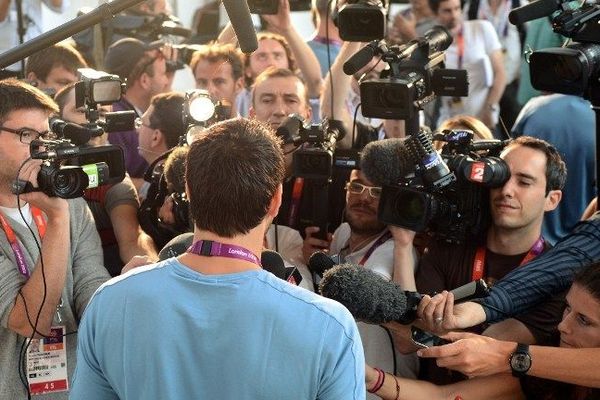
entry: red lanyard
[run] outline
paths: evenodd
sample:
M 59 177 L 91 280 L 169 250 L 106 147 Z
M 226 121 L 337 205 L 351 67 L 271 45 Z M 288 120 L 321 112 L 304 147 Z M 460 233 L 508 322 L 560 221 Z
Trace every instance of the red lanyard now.
M 295 226 L 296 219 L 298 214 L 299 206 L 302 195 L 304 180 L 304 178 L 297 177 L 295 180 L 293 185 L 291 202 L 289 211 L 289 215 L 288 222 L 289 226 Z
M 457 44 L 458 56 L 458 65 L 457 69 L 462 69 L 463 60 L 464 54 L 464 41 L 463 30 L 463 26 L 461 26 L 460 30 L 456 39 Z
M 14 231 L 3 214 L 0 211 L 0 223 L 6 235 L 15 256 L 18 268 L 20 273 L 27 278 L 29 279 L 30 273 L 26 263 L 23 249 L 16 236 Z M 35 207 L 31 207 L 31 212 L 39 233 L 41 239 L 44 238 L 46 230 L 46 222 L 40 210 Z
M 364 265 L 368 259 L 377 248 L 389 239 L 393 237 L 390 231 L 386 229 L 386 230 L 371 246 L 364 255 L 361 260 L 360 259 L 359 265 L 364 266 Z
M 481 246 L 476 250 L 475 258 L 473 263 L 472 276 L 472 281 L 478 280 L 483 278 L 485 270 L 485 264 L 486 246 Z M 544 239 L 540 236 L 536 241 L 523 259 L 519 265 L 520 266 L 530 261 L 534 258 L 541 254 L 544 248 Z

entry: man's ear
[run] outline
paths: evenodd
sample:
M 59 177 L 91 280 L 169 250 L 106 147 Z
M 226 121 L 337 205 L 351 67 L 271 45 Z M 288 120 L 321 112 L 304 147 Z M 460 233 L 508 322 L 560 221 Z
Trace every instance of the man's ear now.
M 249 111 L 248 115 L 250 119 L 254 119 L 256 115 L 255 112 L 255 111 L 252 105 L 249 107 Z
M 282 192 L 283 194 L 282 184 L 279 184 L 271 200 L 267 214 L 270 217 L 274 219 L 278 214 L 282 201 Z
M 37 82 L 38 80 L 37 76 L 36 76 L 35 72 L 32 71 L 28 73 L 26 77 L 27 80 L 33 82 Z
M 547 212 L 556 209 L 562 198 L 562 191 L 560 190 L 551 190 L 546 197 L 545 202 L 544 211 Z
M 235 81 L 234 88 L 234 92 L 236 95 L 238 94 L 244 89 L 245 85 L 244 77 L 240 77 Z
M 150 85 L 150 77 L 147 72 L 142 72 L 142 73 L 138 79 L 139 85 L 145 90 L 149 89 Z

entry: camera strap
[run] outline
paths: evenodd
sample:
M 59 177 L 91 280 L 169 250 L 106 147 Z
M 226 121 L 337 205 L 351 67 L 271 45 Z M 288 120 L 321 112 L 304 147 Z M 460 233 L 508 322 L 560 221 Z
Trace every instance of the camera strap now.
M 485 246 L 481 246 L 476 250 L 475 258 L 473 263 L 472 276 L 472 282 L 483 278 L 485 274 L 485 259 L 487 250 Z M 523 259 L 519 265 L 520 267 L 530 261 L 542 253 L 544 249 L 545 241 L 541 235 L 533 245 Z
M 26 278 L 30 278 L 30 272 L 27 266 L 23 249 L 7 219 L 1 211 L 0 214 L 0 224 L 6 235 L 15 256 L 16 263 L 20 273 Z M 41 211 L 37 208 L 32 206 L 30 208 L 33 219 L 36 225 L 41 239 L 44 238 L 46 230 L 46 222 Z
M 359 262 L 359 265 L 364 266 L 364 265 L 369 258 L 376 249 L 388 240 L 392 238 L 392 235 L 390 231 L 386 229 L 386 230 L 371 246 L 366 252 L 362 258 Z
M 288 222 L 289 226 L 295 226 L 296 221 L 298 214 L 303 190 L 304 182 L 304 178 L 296 177 L 294 181 L 291 198 L 291 202 L 289 210 Z
M 261 268 L 261 264 L 259 258 L 249 250 L 244 247 L 207 240 L 200 240 L 195 242 L 188 248 L 187 252 L 192 254 L 211 257 L 213 256 L 230 258 L 247 261 L 257 265 Z

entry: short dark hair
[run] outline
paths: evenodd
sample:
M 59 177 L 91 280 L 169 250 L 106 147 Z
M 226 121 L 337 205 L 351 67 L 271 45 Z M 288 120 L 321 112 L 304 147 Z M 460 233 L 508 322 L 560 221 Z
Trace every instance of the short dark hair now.
M 185 192 L 185 161 L 189 150 L 189 146 L 179 146 L 174 148 L 165 161 L 163 169 L 166 182 L 169 187 L 169 189 L 176 193 L 181 193 Z
M 82 55 L 72 46 L 67 44 L 55 44 L 33 54 L 27 59 L 25 71 L 25 76 L 31 72 L 35 73 L 36 77 L 44 82 L 50 73 L 54 68 L 62 67 L 76 75 L 77 69 L 86 67 L 88 66 Z
M 541 139 L 528 136 L 522 136 L 513 140 L 509 143 L 508 147 L 519 145 L 531 148 L 539 151 L 545 154 L 546 158 L 546 195 L 552 190 L 562 190 L 565 184 L 567 177 L 567 168 L 559 153 L 555 147 L 546 141 Z
M 197 228 L 211 232 L 223 237 L 232 237 L 239 234 L 245 234 L 257 226 L 265 218 L 272 199 L 284 176 L 284 164 L 280 141 L 274 134 L 268 125 L 252 120 L 238 118 L 224 121 L 210 127 L 191 144 L 186 163 L 186 181 L 188 188 L 191 214 Z
M 295 57 L 286 39 L 282 36 L 278 34 L 266 31 L 257 33 L 257 40 L 259 41 L 269 39 L 275 40 L 279 42 L 283 47 L 286 53 L 286 56 L 288 60 L 288 68 L 294 72 L 298 72 L 298 68 L 296 62 Z M 251 54 L 244 54 L 244 68 L 247 69 L 250 63 L 250 58 Z M 245 74 L 245 83 L 248 88 L 253 84 L 253 79 Z
M 178 92 L 167 92 L 156 95 L 152 98 L 150 104 L 155 107 L 149 118 L 150 126 L 155 129 L 159 129 L 165 137 L 168 148 L 175 147 L 178 143 L 181 136 L 185 134 L 185 128 L 183 119 L 184 95 Z
M 13 78 L 0 80 L 0 114 L 0 124 L 2 124 L 11 112 L 23 109 L 37 109 L 45 111 L 49 114 L 58 113 L 58 108 L 55 102 L 47 95 L 42 91 L 26 83 Z
M 595 262 L 585 267 L 576 273 L 574 279 L 573 284 L 577 284 L 582 287 L 589 291 L 596 299 L 596 300 L 600 301 L 600 262 Z
M 214 43 L 212 44 L 203 45 L 200 50 L 195 51 L 191 58 L 190 65 L 191 70 L 195 75 L 196 66 L 201 60 L 205 60 L 210 63 L 221 62 L 231 64 L 233 80 L 237 80 L 243 76 L 243 66 L 242 57 L 240 51 L 231 44 L 222 44 Z

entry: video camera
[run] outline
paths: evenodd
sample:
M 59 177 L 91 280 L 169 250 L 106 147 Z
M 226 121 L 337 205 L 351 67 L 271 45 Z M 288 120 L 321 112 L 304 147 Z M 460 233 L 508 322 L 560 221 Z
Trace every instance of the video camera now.
M 387 47 L 384 41 L 373 41 L 351 57 L 344 65 L 344 72 L 348 75 L 354 74 L 368 64 L 375 55 L 381 55 L 381 59 L 389 64 L 389 69 L 382 71 L 380 79 L 362 79 L 359 82 L 362 113 L 364 117 L 390 119 L 410 119 L 416 117 L 419 109 L 437 96 L 451 96 L 456 97 L 468 95 L 468 83 L 466 70 L 450 70 L 444 67 L 444 52 L 450 45 L 453 39 L 447 29 L 441 26 L 435 26 L 422 37 L 400 46 Z
M 339 157 L 339 151 L 336 152 L 336 142 L 344 137 L 344 132 L 338 122 L 325 119 L 318 124 L 306 124 L 303 118 L 297 114 L 292 114 L 277 128 L 277 135 L 283 139 L 285 143 L 293 143 L 297 148 L 293 154 L 293 176 L 316 180 L 329 180 L 332 175 L 332 169 L 334 165 L 341 167 L 356 168 L 358 164 L 358 156 L 353 160 Z
M 533 87 L 539 90 L 581 96 L 587 99 L 592 99 L 592 89 L 597 89 L 600 76 L 600 6 L 595 1 L 591 2 L 569 1 L 563 2 L 540 0 L 549 10 L 546 14 L 552 13 L 552 27 L 555 32 L 579 42 L 569 44 L 564 47 L 538 50 L 531 53 L 529 58 L 531 82 Z M 520 12 L 524 15 L 525 19 L 529 19 L 527 11 L 531 12 L 527 5 L 512 11 L 511 16 L 511 21 L 516 21 L 522 18 Z
M 279 9 L 279 0 L 248 0 L 248 6 L 251 13 L 263 15 L 273 15 L 278 13 Z M 311 0 L 289 0 L 290 7 L 290 11 L 309 11 L 311 8 Z
M 100 120 L 98 105 L 111 104 L 121 99 L 123 85 L 118 77 L 88 68 L 78 70 L 81 79 L 75 85 L 76 108 L 85 107 L 87 123 L 82 125 L 63 121 L 54 117 L 50 119 L 49 125 L 57 139 L 37 139 L 30 143 L 30 158 L 44 160 L 37 178 L 39 188 L 34 188 L 30 182 L 18 180 L 13 186 L 13 192 L 17 194 L 40 190 L 51 197 L 74 198 L 83 196 L 84 190 L 106 184 L 118 183 L 125 178 L 125 168 L 123 151 L 119 146 L 109 145 L 94 147 L 86 146 L 91 137 L 101 136 L 106 131 L 128 130 L 133 128 L 134 113 L 130 111 L 104 114 L 105 120 Z
M 408 137 L 398 150 L 405 169 L 414 171 L 414 177 L 405 178 L 396 186 L 383 186 L 377 217 L 384 223 L 398 226 L 418 232 L 429 230 L 438 239 L 458 243 L 485 231 L 489 222 L 489 202 L 487 189 L 501 186 L 511 177 L 508 165 L 497 156 L 507 143 L 497 140 L 473 141 L 473 131 L 458 130 L 444 131 L 433 138 L 446 142 L 440 156 L 433 147 L 432 137 L 422 129 L 418 134 Z
M 364 42 L 383 39 L 386 34 L 388 8 L 384 0 L 350 0 L 339 9 L 336 20 L 341 40 L 355 42 Z

